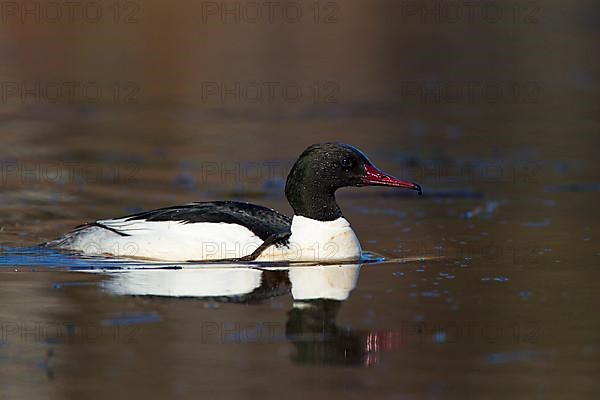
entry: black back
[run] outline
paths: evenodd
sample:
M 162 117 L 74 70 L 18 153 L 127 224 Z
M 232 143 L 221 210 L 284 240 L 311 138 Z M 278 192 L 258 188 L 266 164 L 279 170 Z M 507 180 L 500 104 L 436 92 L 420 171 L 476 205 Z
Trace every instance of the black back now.
M 246 227 L 263 240 L 273 235 L 290 231 L 291 223 L 291 218 L 276 211 L 265 207 L 244 202 L 230 201 L 217 201 L 213 202 L 197 202 L 184 205 L 168 207 L 134 214 L 121 217 L 130 220 L 165 221 L 179 221 L 186 223 L 208 222 L 237 224 Z

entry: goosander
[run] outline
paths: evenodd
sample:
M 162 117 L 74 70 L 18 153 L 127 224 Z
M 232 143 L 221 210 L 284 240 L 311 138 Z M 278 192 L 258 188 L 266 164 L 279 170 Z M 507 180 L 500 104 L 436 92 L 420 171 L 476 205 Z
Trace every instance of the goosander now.
M 361 258 L 360 242 L 337 204 L 335 197 L 336 190 L 344 187 L 387 186 L 417 190 L 421 195 L 421 188 L 418 184 L 397 179 L 378 170 L 362 152 L 350 145 L 339 143 L 323 143 L 309 146 L 297 159 L 286 180 L 285 194 L 295 214 L 292 218 L 262 206 L 236 201 L 197 202 L 143 212 L 112 219 L 99 220 L 81 225 L 66 235 L 43 244 L 47 247 L 72 251 L 85 255 L 104 255 L 127 258 L 182 262 L 189 261 L 305 261 L 316 262 L 355 261 Z

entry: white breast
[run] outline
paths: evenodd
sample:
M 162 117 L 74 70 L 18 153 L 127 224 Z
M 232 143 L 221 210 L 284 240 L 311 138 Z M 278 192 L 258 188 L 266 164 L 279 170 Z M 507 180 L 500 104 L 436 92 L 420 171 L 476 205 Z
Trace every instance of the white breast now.
M 279 260 L 298 261 L 338 261 L 359 260 L 361 256 L 361 247 L 359 241 L 347 220 L 341 217 L 333 221 L 320 221 L 300 216 L 294 216 L 292 221 L 290 238 L 288 246 L 270 247 L 259 256 L 258 261 L 275 261 Z

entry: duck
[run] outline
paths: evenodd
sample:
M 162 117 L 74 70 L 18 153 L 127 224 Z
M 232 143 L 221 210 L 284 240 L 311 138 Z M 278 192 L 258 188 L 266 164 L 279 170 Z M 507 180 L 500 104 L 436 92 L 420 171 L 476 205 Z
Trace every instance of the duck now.
M 240 201 L 222 201 L 196 202 L 146 211 L 115 218 L 97 220 L 80 225 L 57 239 L 44 243 L 44 247 L 73 252 L 87 256 L 106 256 L 120 258 L 175 262 L 229 261 L 238 262 L 350 262 L 361 260 L 362 249 L 356 234 L 337 203 L 335 194 L 338 189 L 349 187 L 382 186 L 412 190 L 422 194 L 421 186 L 413 182 L 401 180 L 383 172 L 372 164 L 360 150 L 349 144 L 334 142 L 312 144 L 302 152 L 292 167 L 286 179 L 285 195 L 293 211 L 292 218 L 270 208 Z

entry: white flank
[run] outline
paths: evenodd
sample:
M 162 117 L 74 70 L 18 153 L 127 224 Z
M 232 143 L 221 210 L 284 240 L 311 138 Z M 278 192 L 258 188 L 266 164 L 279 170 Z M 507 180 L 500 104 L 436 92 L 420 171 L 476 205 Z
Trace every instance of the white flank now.
M 70 238 L 62 248 L 81 252 L 86 255 L 110 255 L 127 258 L 142 258 L 169 261 L 210 260 L 218 260 L 242 257 L 253 252 L 263 241 L 251 231 L 243 226 L 235 224 L 202 222 L 198 223 L 185 223 L 178 221 L 155 221 L 118 219 L 116 220 L 99 220 L 100 224 L 128 235 L 124 236 L 103 228 L 92 226 L 70 234 Z

